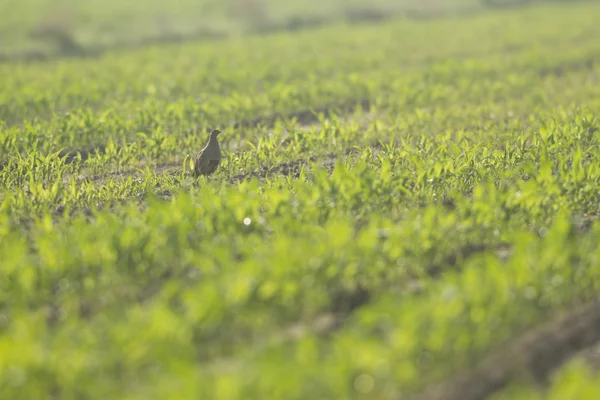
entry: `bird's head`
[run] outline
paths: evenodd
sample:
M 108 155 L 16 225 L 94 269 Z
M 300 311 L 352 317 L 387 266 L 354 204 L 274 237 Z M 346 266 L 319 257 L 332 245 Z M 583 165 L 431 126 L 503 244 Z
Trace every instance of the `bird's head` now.
M 210 139 L 216 139 L 217 137 L 221 132 L 220 130 L 216 129 L 214 130 L 212 130 L 210 134 Z

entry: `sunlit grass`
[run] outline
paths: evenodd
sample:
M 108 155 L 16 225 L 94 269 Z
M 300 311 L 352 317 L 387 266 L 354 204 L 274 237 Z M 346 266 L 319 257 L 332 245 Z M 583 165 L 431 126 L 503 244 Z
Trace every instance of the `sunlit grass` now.
M 564 8 L 535 8 L 432 22 L 396 22 L 367 27 L 330 27 L 319 31 L 110 53 L 100 58 L 0 66 L 0 110 L 0 398 L 213 398 L 218 399 L 401 398 L 480 360 L 493 347 L 579 302 L 595 297 L 600 283 L 600 197 L 599 44 L 590 37 L 599 33 L 591 4 Z M 192 179 L 188 167 L 212 128 L 222 128 L 223 162 L 211 178 Z M 588 382 L 580 369 L 568 369 L 550 390 L 562 395 L 574 381 Z M 529 386 L 514 391 L 529 395 Z

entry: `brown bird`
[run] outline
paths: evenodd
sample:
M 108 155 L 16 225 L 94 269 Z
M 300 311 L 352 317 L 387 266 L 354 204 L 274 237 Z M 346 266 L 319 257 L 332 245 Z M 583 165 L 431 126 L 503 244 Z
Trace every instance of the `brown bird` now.
M 194 177 L 203 176 L 207 176 L 213 174 L 219 165 L 221 158 L 221 152 L 217 137 L 221 132 L 215 129 L 210 133 L 210 137 L 208 143 L 201 151 L 194 163 Z

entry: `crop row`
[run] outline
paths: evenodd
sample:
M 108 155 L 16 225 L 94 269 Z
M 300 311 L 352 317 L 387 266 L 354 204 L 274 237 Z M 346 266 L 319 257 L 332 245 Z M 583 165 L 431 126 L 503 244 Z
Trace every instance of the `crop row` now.
M 242 34 L 321 27 L 347 21 L 351 23 L 380 21 L 394 17 L 413 16 L 417 18 L 459 15 L 476 11 L 483 11 L 487 1 L 474 0 L 434 1 L 403 0 L 392 2 L 385 0 L 354 0 L 343 2 L 336 0 L 285 1 L 281 0 L 226 0 L 217 2 L 209 0 L 183 0 L 167 6 L 159 1 L 130 1 L 124 4 L 116 1 L 101 1 L 89 0 L 84 4 L 73 5 L 62 1 L 42 0 L 8 1 L 0 4 L 0 47 L 0 60 L 19 59 L 46 59 L 53 56 L 93 55 L 115 48 L 133 48 L 154 43 L 177 42 L 230 37 Z
M 553 375 L 552 381 L 544 392 L 535 389 L 535 385 L 529 380 L 524 379 L 519 382 L 514 384 L 491 398 L 493 400 L 502 400 L 506 399 L 523 400 L 539 400 L 543 399 L 548 400 L 555 400 L 585 398 L 597 398 L 600 394 L 600 387 L 598 384 L 598 373 L 597 368 L 591 368 L 589 364 L 581 357 L 571 361 Z
M 432 115 L 417 112 L 412 118 L 379 119 L 361 124 L 352 121 L 324 120 L 320 128 L 285 136 L 283 127 L 275 129 L 248 150 L 228 153 L 219 171 L 212 179 L 218 182 L 236 182 L 248 176 L 270 177 L 278 175 L 284 169 L 296 168 L 296 177 L 301 167 L 316 161 L 316 168 L 323 168 L 322 159 L 348 159 L 351 165 L 356 159 L 378 164 L 384 154 L 404 177 L 413 197 L 421 194 L 417 190 L 428 178 L 439 179 L 439 187 L 453 188 L 458 180 L 461 184 L 458 190 L 468 194 L 474 184 L 486 179 L 504 177 L 512 181 L 518 180 L 528 167 L 533 175 L 540 167 L 538 163 L 546 157 L 554 172 L 559 168 L 572 175 L 576 170 L 569 171 L 575 155 L 589 168 L 594 168 L 594 136 L 598 128 L 593 112 L 598 102 L 590 100 L 582 110 L 577 100 L 562 111 L 563 117 L 548 114 L 527 115 L 523 118 L 492 119 L 478 126 L 480 119 L 472 118 L 474 126 L 469 127 L 463 116 L 454 118 L 450 109 L 444 119 L 438 111 Z M 159 142 L 141 141 L 118 147 L 112 142 L 99 154 L 93 154 L 86 159 L 77 158 L 68 163 L 66 157 L 56 153 L 45 155 L 36 152 L 11 158 L 0 172 L 3 208 L 15 215 L 67 207 L 90 207 L 116 200 L 129 199 L 154 193 L 173 193 L 199 184 L 188 174 L 190 158 L 177 151 L 176 136 L 170 136 Z M 505 162 L 482 174 L 480 170 L 488 166 L 490 155 L 505 158 Z M 549 140 L 547 148 L 551 155 L 544 155 L 539 145 Z M 585 181 L 591 173 L 573 179 Z M 420 126 L 415 132 L 409 128 Z M 431 134 L 422 134 L 431 128 Z
M 340 157 L 356 146 L 360 148 L 379 146 L 379 142 L 399 144 L 401 139 L 407 141 L 404 150 L 418 155 L 421 149 L 412 145 L 416 140 L 430 142 L 429 146 L 439 146 L 440 138 L 463 137 L 483 147 L 502 148 L 504 141 L 515 141 L 514 132 L 528 131 L 523 142 L 532 147 L 531 138 L 552 119 L 566 122 L 577 114 L 585 115 L 589 129 L 594 130 L 593 114 L 600 94 L 594 82 L 598 79 L 597 66 L 585 64 L 587 59 L 579 59 L 573 69 L 541 74 L 539 70 L 518 75 L 507 68 L 506 75 L 496 74 L 458 86 L 454 83 L 433 83 L 425 88 L 416 82 L 388 89 L 385 95 L 375 96 L 371 102 L 347 114 L 314 116 L 312 121 L 319 123 L 312 128 L 293 121 L 270 121 L 270 126 L 231 127 L 225 130 L 222 144 L 228 155 L 216 179 L 233 181 L 258 171 L 277 171 L 279 166 L 293 160 L 300 162 L 328 155 Z M 7 156 L 0 172 L 1 200 L 11 196 L 11 210 L 41 211 L 62 206 L 88 207 L 109 201 L 146 195 L 154 190 L 171 192 L 194 183 L 184 174 L 191 158 L 205 142 L 207 136 L 192 119 L 188 119 L 173 106 L 167 113 L 157 107 L 156 113 L 140 113 L 140 119 L 122 119 L 111 113 L 101 116 L 89 111 L 73 112 L 63 118 L 22 127 L 14 126 L 5 130 L 3 154 Z M 56 151 L 65 145 L 81 149 L 83 154 L 80 158 Z M 407 91 L 422 99 L 407 106 Z M 86 138 L 99 144 L 86 150 Z M 164 175 L 165 169 L 175 169 L 172 173 Z M 421 74 L 435 74 L 429 69 Z M 416 163 L 413 170 L 418 171 L 420 166 Z M 177 128 L 169 131 L 169 124 Z
M 108 141 L 109 136 L 134 138 L 137 132 L 151 133 L 160 127 L 169 134 L 178 134 L 234 120 L 253 119 L 259 116 L 376 98 L 385 101 L 388 93 L 399 112 L 409 107 L 433 106 L 440 102 L 481 101 L 487 96 L 502 96 L 507 87 L 522 84 L 529 86 L 532 76 L 596 64 L 600 53 L 597 42 L 591 39 L 598 34 L 594 18 L 584 19 L 579 12 L 550 9 L 541 14 L 533 11 L 493 16 L 482 16 L 468 21 L 461 30 L 449 21 L 432 23 L 396 22 L 380 27 L 338 27 L 294 35 L 284 34 L 209 44 L 162 47 L 128 53 L 114 53 L 97 60 L 72 60 L 21 66 L 10 64 L 0 66 L 0 74 L 11 78 L 0 81 L 0 117 L 7 125 L 0 135 L 4 143 L 15 137 L 23 138 L 19 148 L 29 149 L 36 138 L 43 152 L 66 146 L 88 146 Z M 4 144 L 2 155 L 13 149 Z M 459 99 L 457 94 L 470 94 L 467 99 Z M 565 29 L 557 29 L 557 24 L 565 24 Z M 493 88 L 484 83 L 495 81 Z

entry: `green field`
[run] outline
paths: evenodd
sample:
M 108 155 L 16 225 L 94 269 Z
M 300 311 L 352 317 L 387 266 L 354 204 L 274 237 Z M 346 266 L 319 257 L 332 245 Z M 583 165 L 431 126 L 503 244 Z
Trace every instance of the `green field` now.
M 22 27 L 0 12 L 0 27 L 17 37 L 0 65 L 0 399 L 417 399 L 421 400 L 600 399 L 600 176 L 600 2 L 537 4 L 504 8 L 469 7 L 466 1 L 439 1 L 440 14 L 426 18 L 401 17 L 351 24 L 331 2 L 330 17 L 310 30 L 273 29 L 252 36 L 230 33 L 217 39 L 185 37 L 177 43 L 137 42 L 144 34 L 122 33 L 129 26 L 97 1 L 87 3 L 79 16 L 100 14 L 97 21 L 118 21 L 101 51 L 70 56 L 44 43 L 45 60 L 23 59 L 33 46 L 24 34 L 35 19 L 15 2 L 3 6 L 24 19 Z M 223 160 L 214 176 L 194 178 L 189 169 L 214 128 L 219 128 Z M 272 15 L 313 15 L 319 2 L 273 2 Z M 173 15 L 193 17 L 189 0 L 172 9 Z M 96 31 L 83 49 L 101 46 Z M 472 9 L 469 13 L 445 13 L 460 6 Z
M 343 21 L 357 22 L 383 20 L 392 17 L 425 17 L 466 13 L 481 10 L 487 1 L 515 2 L 544 0 L 299 0 L 178 0 L 166 5 L 164 1 L 156 0 L 137 1 L 109 0 L 1 0 L 0 5 L 0 59 L 8 57 L 45 58 L 58 54 L 66 55 L 93 54 L 118 47 L 129 48 L 155 42 L 176 42 L 236 36 L 248 33 L 267 32 L 277 30 L 301 30 Z

